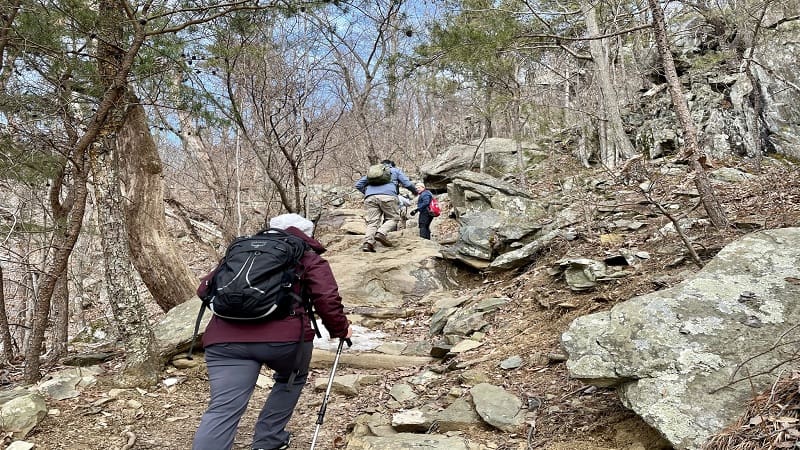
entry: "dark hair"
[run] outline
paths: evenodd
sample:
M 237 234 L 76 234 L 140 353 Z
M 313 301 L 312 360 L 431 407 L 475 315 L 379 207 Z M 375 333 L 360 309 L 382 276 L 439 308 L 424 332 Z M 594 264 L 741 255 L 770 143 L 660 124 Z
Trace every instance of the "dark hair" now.
M 381 163 L 389 166 L 390 167 L 396 167 L 394 161 L 388 159 L 384 159 L 386 160 L 381 161 Z

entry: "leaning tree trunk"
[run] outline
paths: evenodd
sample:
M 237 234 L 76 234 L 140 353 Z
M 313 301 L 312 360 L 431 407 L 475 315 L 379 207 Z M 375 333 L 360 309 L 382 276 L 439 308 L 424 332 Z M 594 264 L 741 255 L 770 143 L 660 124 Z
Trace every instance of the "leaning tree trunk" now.
M 664 14 L 656 0 L 647 0 L 653 17 L 653 28 L 658 50 L 663 62 L 664 73 L 667 80 L 670 94 L 684 136 L 685 154 L 689 161 L 694 172 L 694 181 L 705 209 L 713 225 L 718 228 L 724 228 L 728 226 L 728 221 L 722 208 L 711 186 L 703 165 L 708 157 L 700 149 L 698 142 L 696 127 L 692 119 L 677 73 L 667 37 Z
M 127 239 L 134 266 L 156 302 L 164 312 L 194 297 L 197 279 L 180 256 L 166 226 L 164 203 L 163 166 L 154 141 L 148 127 L 144 110 L 135 97 L 130 96 L 128 100 L 130 105 L 117 139 L 121 177 L 124 181 L 126 202 L 124 211 L 127 228 Z
M 604 137 L 606 145 L 602 146 L 601 159 L 606 166 L 610 168 L 616 167 L 620 159 L 628 159 L 636 153 L 634 148 L 625 132 L 619 105 L 619 95 L 612 81 L 611 66 L 608 56 L 608 39 L 600 39 L 596 37 L 601 34 L 597 21 L 595 3 L 585 1 L 582 6 L 588 33 L 590 53 L 596 69 L 603 109 L 607 123 L 607 131 Z
M 64 232 L 56 234 L 56 238 L 53 244 L 54 251 L 52 262 L 48 270 L 44 273 L 38 296 L 35 303 L 31 330 L 26 344 L 24 373 L 23 378 L 26 383 L 34 383 L 39 380 L 41 363 L 40 358 L 51 306 L 51 302 L 59 277 L 66 273 L 68 261 L 81 230 L 88 190 L 83 167 L 76 167 L 73 173 L 75 179 L 73 183 L 74 195 L 74 202 L 68 214 L 67 222 Z M 74 159 L 81 162 L 84 156 L 78 156 Z
M 53 328 L 51 334 L 52 344 L 48 356 L 48 364 L 52 364 L 65 354 L 67 349 L 69 322 L 69 302 L 68 271 L 66 267 L 62 273 L 57 274 L 58 278 L 52 297 L 51 313 L 53 317 Z M 63 233 L 67 225 L 69 211 L 74 207 L 74 199 L 75 189 L 70 189 L 65 196 L 64 194 L 68 164 L 66 160 L 57 176 L 52 179 L 49 195 L 50 204 L 53 216 L 56 233 Z M 73 143 L 77 141 L 74 128 L 70 125 L 75 122 L 73 116 L 67 111 L 64 124 L 67 129 L 67 135 Z M 69 100 L 66 92 L 61 96 L 65 106 Z

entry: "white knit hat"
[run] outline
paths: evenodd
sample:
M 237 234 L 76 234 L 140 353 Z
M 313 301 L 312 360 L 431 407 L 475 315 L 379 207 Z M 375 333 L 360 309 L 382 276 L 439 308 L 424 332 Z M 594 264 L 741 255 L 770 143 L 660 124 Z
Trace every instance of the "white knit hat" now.
M 314 223 L 300 215 L 295 213 L 289 213 L 277 216 L 270 219 L 269 224 L 270 228 L 275 228 L 284 230 L 290 227 L 294 227 L 298 229 L 308 236 L 312 236 L 314 229 Z

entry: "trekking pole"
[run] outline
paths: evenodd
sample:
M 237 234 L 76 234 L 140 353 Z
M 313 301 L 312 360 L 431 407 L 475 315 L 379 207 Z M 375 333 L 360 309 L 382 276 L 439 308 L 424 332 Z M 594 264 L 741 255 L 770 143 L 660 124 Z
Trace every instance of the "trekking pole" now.
M 311 450 L 314 450 L 320 429 L 323 422 L 327 407 L 328 401 L 340 355 L 341 355 L 344 343 L 347 342 L 348 347 L 352 346 L 352 341 L 348 338 L 340 339 L 340 340 L 332 367 L 331 373 L 322 404 L 320 408 L 316 422 L 316 426 L 311 445 Z

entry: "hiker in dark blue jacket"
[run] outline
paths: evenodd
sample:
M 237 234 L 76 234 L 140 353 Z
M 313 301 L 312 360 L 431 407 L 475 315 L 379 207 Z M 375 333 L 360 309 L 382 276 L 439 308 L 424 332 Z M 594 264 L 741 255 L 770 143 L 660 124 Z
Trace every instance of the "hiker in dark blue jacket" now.
M 429 211 L 429 206 L 432 200 L 433 196 L 431 192 L 427 190 L 422 182 L 418 182 L 416 185 L 416 189 L 418 193 L 417 208 L 411 211 L 412 216 L 419 212 L 419 218 L 418 222 L 419 226 L 419 237 L 430 240 L 431 236 L 430 226 L 434 217 Z
M 395 167 L 394 162 L 389 160 L 385 160 L 381 162 L 390 168 L 391 176 L 390 182 L 378 185 L 372 185 L 368 183 L 367 176 L 364 176 L 356 182 L 355 188 L 365 195 L 364 204 L 366 211 L 367 232 L 361 249 L 366 252 L 375 252 L 374 248 L 376 240 L 385 246 L 389 247 L 393 245 L 387 238 L 389 231 L 395 231 L 399 220 L 398 199 L 398 183 L 415 195 L 418 193 L 414 185 L 400 169 Z

